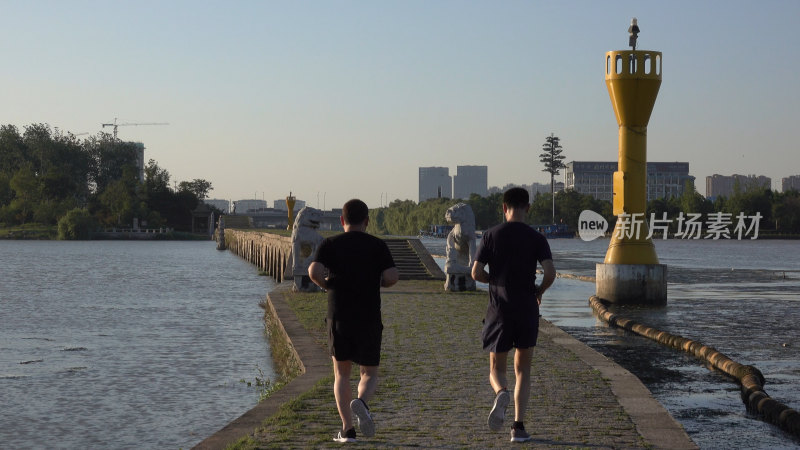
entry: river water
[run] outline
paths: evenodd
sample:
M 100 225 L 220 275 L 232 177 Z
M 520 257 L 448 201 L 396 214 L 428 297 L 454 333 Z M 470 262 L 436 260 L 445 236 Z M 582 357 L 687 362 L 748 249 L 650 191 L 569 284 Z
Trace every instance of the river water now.
M 274 285 L 268 277 L 259 277 L 256 268 L 230 252 L 216 251 L 214 242 L 50 241 L 0 241 L 0 448 L 190 448 L 254 406 L 259 400 L 256 378 L 274 378 L 268 341 L 265 337 L 263 317 L 259 304 Z
M 660 263 L 668 265 L 668 306 L 661 308 L 631 307 L 614 311 L 639 322 L 713 346 L 737 362 L 756 366 L 766 377 L 765 390 L 770 396 L 794 409 L 800 408 L 800 241 L 762 240 L 672 240 L 655 240 Z M 545 295 L 542 307 L 543 316 L 583 342 L 614 360 L 640 378 L 658 400 L 684 427 L 691 438 L 702 448 L 800 448 L 800 441 L 777 428 L 748 414 L 740 397 L 738 384 L 718 371 L 710 370 L 698 359 L 604 324 L 593 316 L 587 300 L 594 292 L 594 283 L 560 277 Z M 595 264 L 603 260 L 609 243 L 608 238 L 587 242 L 580 239 L 550 239 L 558 272 L 594 276 Z M 434 255 L 444 255 L 444 239 L 424 239 L 424 243 Z

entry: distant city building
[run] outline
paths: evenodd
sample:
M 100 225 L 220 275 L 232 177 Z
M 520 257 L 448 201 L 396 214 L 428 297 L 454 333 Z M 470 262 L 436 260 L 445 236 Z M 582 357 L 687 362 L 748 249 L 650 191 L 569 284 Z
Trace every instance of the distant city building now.
M 288 212 L 288 207 L 285 199 L 279 199 L 274 201 L 274 209 Z M 297 200 L 296 198 L 295 203 L 293 210 L 298 211 L 306 206 L 306 202 L 302 200 Z
M 488 192 L 488 166 L 457 166 L 457 173 L 453 178 L 453 198 L 460 199 L 468 199 L 473 193 L 483 197 L 487 196 Z
M 737 183 L 741 192 L 746 192 L 752 189 L 762 188 L 763 189 L 771 189 L 771 178 L 764 176 L 734 174 L 730 176 L 715 174 L 706 178 L 706 197 L 714 199 L 720 196 L 729 197 L 733 194 Z
M 144 171 L 145 162 L 144 161 L 144 153 L 145 147 L 143 143 L 139 142 L 132 142 L 136 148 L 137 156 L 137 168 L 140 182 L 144 182 L 145 178 Z
M 588 194 L 599 200 L 613 201 L 613 173 L 618 169 L 618 162 L 580 161 L 573 161 L 566 164 L 565 179 L 564 187 L 584 194 Z M 694 186 L 694 177 L 689 175 L 689 162 L 648 162 L 646 166 L 647 174 L 647 201 L 662 198 L 668 198 L 682 195 L 687 182 Z
M 242 200 L 238 200 L 233 202 L 233 213 L 239 214 L 243 214 L 249 211 L 255 211 L 262 210 L 267 208 L 267 203 L 265 200 L 251 199 L 244 199 Z
M 419 203 L 432 198 L 452 198 L 452 180 L 449 174 L 449 169 L 445 167 L 419 167 Z
M 205 202 L 204 203 L 215 207 L 221 211 L 226 214 L 230 212 L 230 201 L 221 199 L 206 199 L 202 201 Z
M 800 175 L 795 175 L 783 178 L 782 179 L 782 192 L 786 192 L 790 190 L 795 190 L 800 191 Z

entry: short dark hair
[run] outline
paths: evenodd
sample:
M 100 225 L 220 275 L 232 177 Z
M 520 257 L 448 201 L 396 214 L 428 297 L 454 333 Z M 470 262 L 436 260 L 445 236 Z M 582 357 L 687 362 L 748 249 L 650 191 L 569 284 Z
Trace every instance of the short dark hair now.
M 363 223 L 368 218 L 369 212 L 368 206 L 362 201 L 358 199 L 351 199 L 344 204 L 342 211 L 342 215 L 345 222 L 349 225 L 357 225 Z
M 529 194 L 527 190 L 519 187 L 515 187 L 508 190 L 504 193 L 503 199 L 503 203 L 509 207 L 514 209 L 525 208 L 529 203 Z

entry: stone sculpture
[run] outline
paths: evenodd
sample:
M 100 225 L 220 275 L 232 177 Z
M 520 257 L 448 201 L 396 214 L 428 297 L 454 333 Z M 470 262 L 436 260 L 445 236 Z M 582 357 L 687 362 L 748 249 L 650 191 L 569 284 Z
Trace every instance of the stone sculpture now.
M 475 282 L 471 276 L 471 268 L 473 264 L 476 250 L 475 217 L 471 207 L 465 203 L 458 203 L 447 210 L 445 216 L 446 221 L 455 224 L 447 237 L 445 271 L 446 277 L 445 290 L 454 291 L 472 291 L 476 289 Z
M 293 223 L 291 241 L 292 241 L 291 260 L 292 261 L 293 291 L 310 292 L 315 292 L 320 290 L 318 286 L 310 281 L 308 274 L 308 267 L 315 258 L 317 250 L 323 239 L 323 237 L 316 231 L 319 227 L 322 214 L 320 210 L 310 207 L 304 207 L 298 213 Z

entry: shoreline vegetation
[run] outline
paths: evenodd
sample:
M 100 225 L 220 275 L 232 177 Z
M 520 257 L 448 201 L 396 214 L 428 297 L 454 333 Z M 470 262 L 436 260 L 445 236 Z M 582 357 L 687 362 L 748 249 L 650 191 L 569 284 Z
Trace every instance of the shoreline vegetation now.
M 19 130 L 16 126 L 0 124 L 0 235 L 6 238 L 47 239 L 87 240 L 94 230 L 143 227 L 153 229 L 168 228 L 187 233 L 169 239 L 184 239 L 199 225 L 203 228 L 209 212 L 220 213 L 215 207 L 201 203 L 213 189 L 211 182 L 198 178 L 188 181 L 173 180 L 169 172 L 152 159 L 145 161 L 143 143 L 123 141 L 114 135 L 102 132 L 80 140 L 74 134 L 37 122 Z M 22 227 L 23 231 L 3 229 L 9 227 Z M 57 226 L 57 233 L 43 227 Z M 35 232 L 30 225 L 43 228 Z
M 162 231 L 156 230 L 141 230 L 137 231 L 125 230 L 105 230 L 92 233 L 89 238 L 83 240 L 184 240 L 188 241 L 193 240 L 211 240 L 211 237 L 204 233 L 193 233 L 173 230 L 171 229 Z M 12 227 L 0 227 L 0 240 L 59 240 L 58 233 L 58 226 L 52 225 L 30 224 Z

